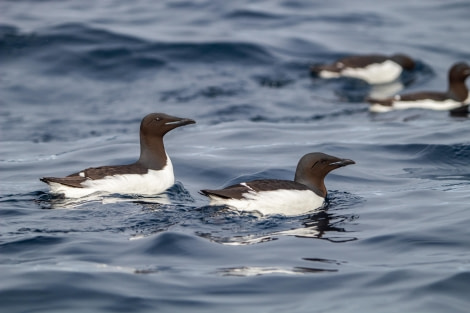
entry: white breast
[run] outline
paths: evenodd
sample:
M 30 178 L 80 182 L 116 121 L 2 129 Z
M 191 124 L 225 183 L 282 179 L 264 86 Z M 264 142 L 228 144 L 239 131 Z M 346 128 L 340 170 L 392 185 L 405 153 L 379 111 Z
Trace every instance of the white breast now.
M 289 216 L 301 215 L 319 208 L 324 204 L 324 198 L 319 196 L 310 190 L 278 190 L 274 191 L 250 192 L 243 194 L 244 199 L 226 199 L 210 195 L 211 200 L 210 205 L 225 205 L 236 209 L 240 211 L 246 211 L 250 212 L 257 211 L 264 215 L 279 214 Z
M 371 84 L 382 84 L 392 82 L 398 79 L 402 72 L 402 67 L 398 64 L 390 60 L 386 60 L 385 62 L 381 63 L 375 63 L 367 66 L 363 68 L 345 68 L 341 73 L 342 76 L 356 78 L 361 79 Z
M 464 101 L 463 103 L 466 104 L 470 104 L 470 92 L 467 92 L 467 97 Z
M 63 185 L 56 183 L 50 183 L 51 193 L 64 194 L 65 197 L 70 198 L 80 198 L 96 192 L 114 193 L 123 194 L 150 195 L 155 195 L 161 193 L 172 186 L 175 181 L 172 163 L 169 157 L 167 155 L 167 165 L 161 170 L 150 170 L 145 174 L 131 174 L 107 176 L 102 179 L 96 180 L 87 180 L 81 184 L 85 188 L 76 188 Z

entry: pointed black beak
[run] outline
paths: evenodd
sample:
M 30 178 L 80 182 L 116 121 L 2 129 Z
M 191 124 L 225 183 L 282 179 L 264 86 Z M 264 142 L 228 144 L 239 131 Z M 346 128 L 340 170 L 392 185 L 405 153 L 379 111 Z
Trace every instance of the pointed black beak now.
M 348 165 L 355 164 L 355 161 L 354 161 L 350 159 L 338 159 L 338 160 L 333 162 L 329 164 L 330 166 L 343 167 Z
M 174 125 L 172 126 L 176 127 L 182 126 L 190 124 L 194 124 L 196 123 L 195 120 L 184 118 L 180 118 L 182 119 L 177 119 L 173 121 L 166 122 L 165 125 L 169 126 Z

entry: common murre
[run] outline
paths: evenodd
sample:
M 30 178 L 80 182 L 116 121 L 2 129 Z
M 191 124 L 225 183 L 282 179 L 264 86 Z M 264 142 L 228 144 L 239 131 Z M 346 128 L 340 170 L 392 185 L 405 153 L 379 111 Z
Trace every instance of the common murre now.
M 451 67 L 448 73 L 448 90 L 445 92 L 426 91 L 399 95 L 383 99 L 369 98 L 366 100 L 372 105 L 368 108 L 373 112 L 386 112 L 394 110 L 417 108 L 437 110 L 448 110 L 452 111 L 467 110 L 470 103 L 470 95 L 467 87 L 465 83 L 466 78 L 470 75 L 470 66 L 463 62 L 458 62 Z
M 327 192 L 324 182 L 326 175 L 332 170 L 352 164 L 356 164 L 353 160 L 347 159 L 343 159 L 322 153 L 317 152 L 304 155 L 298 163 L 295 175 L 294 181 L 271 179 L 263 179 L 244 182 L 218 190 L 201 190 L 202 194 L 210 198 L 210 205 L 224 205 L 242 211 L 257 211 L 264 215 L 274 214 L 291 215 L 300 215 L 316 209 L 320 207 L 324 204 Z
M 351 56 L 340 59 L 331 64 L 319 65 L 315 65 L 310 68 L 311 73 L 325 79 L 343 77 L 349 77 L 363 80 L 370 84 L 386 84 L 397 80 L 404 70 L 412 70 L 415 66 L 415 61 L 407 55 L 401 54 L 397 54 L 390 56 L 375 54 L 363 55 Z
M 57 194 L 62 194 L 68 198 L 79 198 L 97 192 L 129 194 L 148 195 L 152 195 L 161 193 L 173 185 L 175 181 L 172 163 L 164 148 L 163 137 L 166 133 L 177 127 L 195 123 L 193 119 L 180 118 L 161 113 L 151 113 L 144 117 L 140 126 L 140 158 L 134 163 L 127 165 L 105 166 L 89 168 L 62 178 L 50 177 L 46 177 L 39 179 L 49 185 L 52 193 Z

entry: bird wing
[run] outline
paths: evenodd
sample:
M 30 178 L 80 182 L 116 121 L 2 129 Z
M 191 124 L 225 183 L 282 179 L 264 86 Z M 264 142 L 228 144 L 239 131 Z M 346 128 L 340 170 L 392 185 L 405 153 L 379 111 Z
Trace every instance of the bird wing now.
M 371 64 L 372 63 L 380 63 L 384 62 L 388 59 L 386 56 L 378 55 L 361 55 L 357 56 L 352 56 L 341 59 L 335 63 L 341 63 L 346 67 L 356 68 L 359 67 L 365 67 Z
M 437 101 L 443 101 L 449 98 L 449 97 L 446 93 L 440 92 L 425 91 L 423 92 L 419 92 L 407 94 L 400 95 L 400 100 L 403 101 L 415 101 L 425 99 L 429 99 Z
M 49 184 L 52 183 L 57 183 L 71 187 L 79 188 L 83 188 L 84 187 L 80 184 L 83 182 L 88 179 L 80 176 L 74 176 L 72 177 L 57 178 L 55 177 L 44 177 L 40 179 L 42 181 Z
M 303 184 L 292 181 L 284 180 L 273 180 L 257 180 L 251 181 L 229 186 L 223 189 L 217 190 L 201 190 L 201 194 L 208 196 L 216 196 L 227 199 L 233 198 L 234 199 L 240 199 L 244 198 L 243 194 L 251 192 L 270 191 L 281 189 L 309 190 L 309 188 Z
M 46 183 L 57 183 L 72 187 L 79 188 L 83 188 L 82 183 L 89 179 L 95 180 L 102 179 L 107 176 L 119 175 L 128 174 L 145 174 L 149 170 L 138 163 L 128 165 L 110 166 L 105 166 L 90 168 L 72 174 L 62 178 L 52 177 L 46 177 L 39 179 Z
M 338 73 L 341 72 L 342 68 L 339 68 L 336 64 L 323 64 L 313 65 L 310 69 L 312 73 L 316 73 L 317 74 L 321 72 L 322 71 L 334 72 Z
M 392 98 L 379 99 L 370 97 L 367 97 L 366 100 L 368 102 L 371 104 L 379 104 L 383 106 L 389 106 L 389 107 L 393 105 L 394 99 Z
M 130 174 L 146 174 L 149 170 L 145 167 L 144 167 L 138 163 L 133 163 L 135 164 L 112 166 L 108 166 L 94 167 L 86 169 L 80 172 L 75 173 L 66 177 L 77 177 L 75 176 L 83 177 L 95 180 L 97 179 L 101 179 L 107 176 L 119 175 Z

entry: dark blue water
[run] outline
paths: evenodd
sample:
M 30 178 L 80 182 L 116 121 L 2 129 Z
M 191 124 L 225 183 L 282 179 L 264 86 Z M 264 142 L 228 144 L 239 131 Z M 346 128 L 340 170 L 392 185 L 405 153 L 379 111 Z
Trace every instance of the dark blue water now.
M 384 4 L 376 1 L 137 1 L 110 0 L 104 1 L 4 1 L 0 3 L 0 172 L 0 312 L 468 312 L 470 305 L 470 123 L 467 117 L 453 117 L 444 112 L 413 110 L 370 115 L 363 98 L 375 90 L 362 83 L 348 80 L 323 81 L 309 77 L 309 64 L 332 61 L 349 53 L 406 53 L 418 59 L 420 65 L 403 90 L 446 90 L 448 68 L 456 61 L 470 61 L 468 1 L 395 1 Z M 51 198 L 39 176 L 61 176 L 92 166 L 131 163 L 137 158 L 139 121 L 149 112 L 162 112 L 195 119 L 197 124 L 175 130 L 166 136 L 166 148 L 174 163 L 177 184 L 166 193 L 171 201 L 161 205 L 151 198 L 117 196 L 85 202 Z M 241 180 L 265 177 L 292 179 L 298 158 L 315 150 L 355 160 L 357 164 L 331 173 L 326 180 L 330 200 L 327 208 L 306 216 L 289 217 L 242 214 L 207 206 L 207 199 L 197 193 L 200 189 L 222 187 Z

